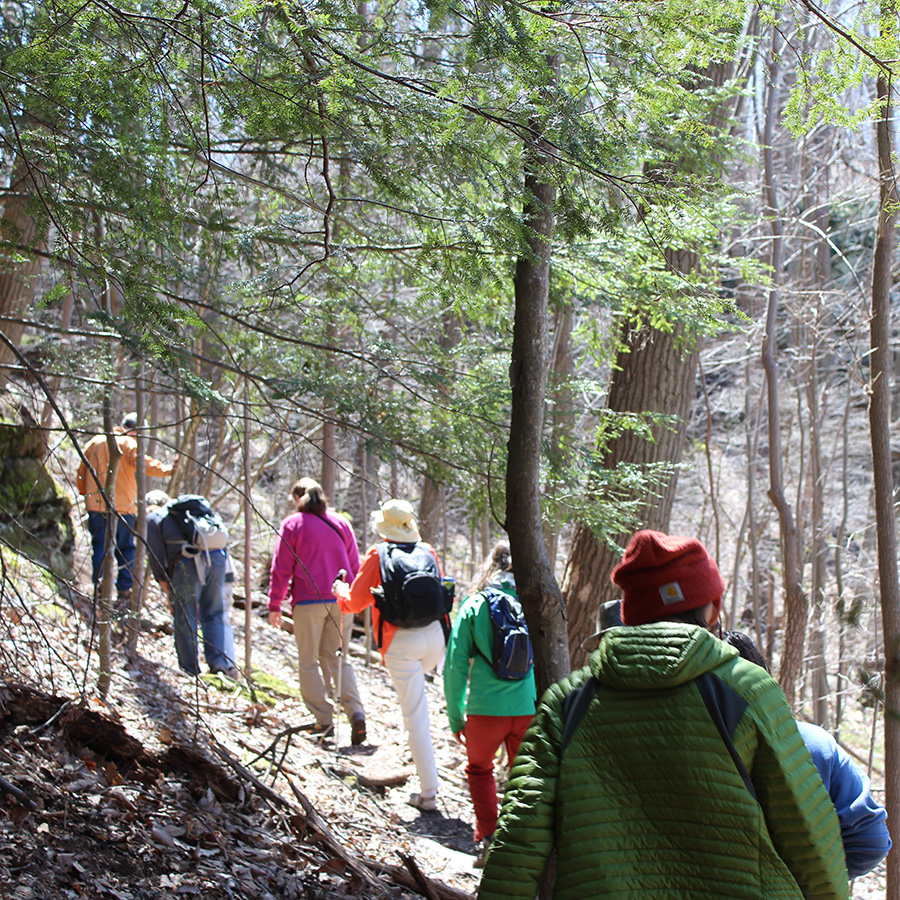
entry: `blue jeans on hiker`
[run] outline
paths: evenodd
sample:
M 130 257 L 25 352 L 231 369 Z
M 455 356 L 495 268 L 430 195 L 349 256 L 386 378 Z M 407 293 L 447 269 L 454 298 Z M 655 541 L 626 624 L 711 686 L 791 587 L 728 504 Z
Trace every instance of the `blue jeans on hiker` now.
M 115 542 L 115 557 L 118 567 L 116 588 L 119 593 L 131 590 L 133 583 L 133 572 L 136 546 L 134 534 L 136 519 L 135 515 L 119 515 L 117 519 Z M 92 580 L 94 584 L 99 584 L 102 578 L 103 559 L 105 552 L 107 515 L 103 512 L 91 511 L 88 515 L 88 528 L 92 542 Z
M 211 671 L 225 671 L 235 665 L 234 640 L 226 606 L 226 579 L 227 553 L 224 549 L 202 554 L 205 579 L 201 583 L 195 559 L 186 557 L 175 567 L 170 584 L 174 609 L 174 638 L 179 667 L 191 675 L 199 674 L 198 655 L 198 625 L 203 638 L 204 656 Z

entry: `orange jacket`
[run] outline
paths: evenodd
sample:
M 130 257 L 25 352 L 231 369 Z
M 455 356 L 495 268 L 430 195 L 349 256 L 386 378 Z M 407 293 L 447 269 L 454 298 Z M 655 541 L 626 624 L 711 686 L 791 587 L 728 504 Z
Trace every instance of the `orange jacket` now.
M 119 462 L 115 485 L 115 499 L 116 511 L 123 515 L 135 515 L 137 511 L 137 488 L 136 479 L 137 457 L 137 441 L 133 436 L 117 432 L 115 439 L 122 456 Z M 106 512 L 106 505 L 97 487 L 97 483 L 82 459 L 77 474 L 77 488 L 80 494 L 84 495 L 87 512 Z M 106 434 L 93 437 L 84 448 L 84 454 L 104 486 L 109 462 L 109 454 Z M 172 474 L 173 467 L 149 456 L 145 456 L 145 470 L 147 475 L 163 477 Z
M 373 606 L 372 617 L 373 632 L 376 636 L 379 632 L 380 613 L 374 605 L 374 598 L 371 591 L 381 585 L 381 577 L 378 544 L 369 548 L 352 583 L 348 584 L 343 582 L 336 583 L 335 594 L 340 610 L 345 613 L 360 613 L 369 606 Z M 390 645 L 397 628 L 395 624 L 385 621 L 382 630 L 383 644 L 379 648 L 383 658 Z M 439 573 L 443 576 L 443 571 L 434 548 L 430 545 L 425 544 L 437 561 Z

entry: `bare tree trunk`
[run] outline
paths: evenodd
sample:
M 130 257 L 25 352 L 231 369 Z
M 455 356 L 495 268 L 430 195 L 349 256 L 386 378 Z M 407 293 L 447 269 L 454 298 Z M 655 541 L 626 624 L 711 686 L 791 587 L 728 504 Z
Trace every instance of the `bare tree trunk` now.
M 890 81 L 882 69 L 876 83 L 877 98 L 882 107 L 876 126 L 880 187 L 879 214 L 874 255 L 870 332 L 871 351 L 870 422 L 875 500 L 878 569 L 880 585 L 885 663 L 884 699 L 885 797 L 889 829 L 896 847 L 900 841 L 900 581 L 897 564 L 898 550 L 894 502 L 890 436 L 891 383 L 891 315 L 892 261 L 894 253 L 898 202 L 891 121 L 892 113 Z M 888 854 L 886 897 L 895 900 L 900 896 L 900 853 Z M 896 0 L 882 0 L 881 11 L 883 19 L 896 17 Z M 897 23 L 882 21 L 882 29 L 892 24 L 892 34 Z
M 335 496 L 337 467 L 336 460 L 336 431 L 334 422 L 326 418 L 322 423 L 321 470 L 320 482 L 326 496 L 333 500 Z M 326 416 L 330 415 L 330 409 L 326 407 L 325 412 Z
M 680 460 L 691 399 L 694 393 L 696 353 L 685 354 L 679 343 L 679 335 L 655 331 L 648 326 L 628 334 L 625 349 L 618 355 L 606 407 L 613 412 L 660 412 L 676 416 L 680 422 L 676 430 L 660 427 L 653 429 L 653 442 L 629 430 L 611 442 L 603 461 L 604 467 L 613 468 L 622 461 L 640 465 L 667 460 L 674 464 Z M 583 665 L 587 655 L 581 647 L 582 642 L 596 630 L 600 604 L 618 597 L 618 592 L 609 581 L 609 575 L 619 556 L 618 550 L 599 541 L 585 524 L 577 524 L 562 585 L 569 614 L 569 636 L 573 668 Z M 661 530 L 667 530 L 675 491 L 674 473 L 657 495 L 648 497 L 638 516 L 641 526 Z
M 852 395 L 848 385 L 844 405 L 842 424 L 842 514 L 836 535 L 834 557 L 836 592 L 836 611 L 838 620 L 839 638 L 834 728 L 836 737 L 839 737 L 842 725 L 843 705 L 843 694 L 848 685 L 846 644 L 848 627 L 843 565 L 843 546 L 846 538 L 850 499 L 849 478 L 849 430 L 848 425 Z
M 34 298 L 36 282 L 42 266 L 42 257 L 36 252 L 45 249 L 46 243 L 45 231 L 26 210 L 26 203 L 42 189 L 43 179 L 39 172 L 29 166 L 26 158 L 20 155 L 13 169 L 0 223 L 0 327 L 8 339 L 16 346 L 20 344 L 24 328 L 22 321 L 12 321 L 21 317 Z M 12 351 L 0 341 L 0 390 L 4 387 L 8 378 L 8 369 L 14 358 Z M 16 258 L 25 258 L 24 263 Z
M 108 451 L 108 462 L 104 486 L 107 500 L 105 541 L 100 593 L 97 606 L 98 648 L 98 673 L 97 690 L 100 697 L 105 699 L 108 693 L 111 677 L 111 618 L 114 602 L 116 575 L 116 534 L 118 523 L 115 490 L 117 472 L 121 455 L 114 432 L 114 419 L 112 411 L 112 385 L 108 385 L 103 401 L 103 419 Z
M 568 305 L 556 312 L 555 319 L 553 359 L 551 370 L 554 380 L 551 390 L 554 400 L 552 407 L 551 433 L 549 443 L 551 456 L 558 466 L 566 465 L 566 439 L 572 432 L 572 415 L 573 405 L 571 388 L 568 383 L 575 369 L 571 348 L 571 336 L 575 319 L 573 306 Z M 551 565 L 555 568 L 559 541 L 559 524 L 556 520 L 546 522 L 544 526 L 544 537 Z M 545 496 L 551 495 L 559 485 L 551 481 L 544 486 Z
M 668 462 L 675 466 L 681 459 L 687 420 L 694 392 L 697 352 L 683 348 L 684 332 L 664 333 L 644 325 L 623 336 L 623 350 L 617 355 L 606 408 L 615 412 L 660 412 L 676 417 L 679 424 L 675 430 L 654 428 L 652 442 L 629 431 L 610 443 L 602 462 L 605 468 L 614 468 L 621 462 L 640 464 Z M 610 573 L 619 556 L 617 547 L 602 543 L 584 523 L 576 524 L 563 581 L 563 593 L 569 613 L 568 633 L 573 667 L 581 666 L 588 656 L 581 644 L 596 630 L 600 605 L 619 596 L 609 581 Z M 646 501 L 636 516 L 640 527 L 667 531 L 676 487 L 677 469 Z M 731 77 L 732 65 L 713 63 L 702 72 L 697 73 L 697 89 L 721 86 Z M 696 254 L 689 250 L 669 250 L 665 253 L 667 262 L 672 271 L 688 273 L 695 271 L 698 262 Z M 710 111 L 713 119 L 724 124 L 728 111 L 725 106 Z M 660 169 L 663 178 L 671 170 L 673 161 L 667 161 Z M 613 544 L 624 542 L 628 535 L 618 535 Z M 676 159 L 673 166 L 678 169 L 681 163 Z
M 440 505 L 441 492 L 439 483 L 432 478 L 430 474 L 426 473 L 423 482 L 417 520 L 423 540 L 433 543 L 437 542 L 441 510 Z
M 766 314 L 766 332 L 762 352 L 762 363 L 766 376 L 768 404 L 768 456 L 770 472 L 769 497 L 779 515 L 782 550 L 784 598 L 786 618 L 780 676 L 781 685 L 789 702 L 793 704 L 797 683 L 802 667 L 808 609 L 808 600 L 802 589 L 799 558 L 799 537 L 792 509 L 784 494 L 776 354 L 777 316 L 780 299 L 779 291 L 783 267 L 783 224 L 780 218 L 774 180 L 774 152 L 772 144 L 776 112 L 778 73 L 777 56 L 774 45 L 769 53 L 768 68 L 769 81 L 763 144 L 764 200 L 771 225 L 772 249 L 771 255 L 772 279 Z
M 539 173 L 547 157 L 541 138 L 530 139 L 525 148 L 525 214 L 527 247 L 517 262 L 515 276 L 515 313 L 510 373 L 512 403 L 508 449 L 506 527 L 509 535 L 516 583 L 534 645 L 536 675 L 539 694 L 569 672 L 569 662 L 565 610 L 543 539 L 540 497 L 540 472 L 548 364 L 548 306 L 551 245 L 555 217 L 556 187 L 545 182 Z M 555 77 L 559 69 L 559 57 L 548 57 L 548 64 Z M 535 133 L 540 134 L 540 123 L 534 122 Z
M 817 302 L 808 354 L 806 390 L 809 437 L 809 487 L 811 494 L 810 548 L 811 562 L 810 594 L 813 606 L 813 622 L 810 640 L 810 678 L 815 723 L 821 727 L 829 727 L 828 698 L 829 690 L 826 665 L 825 617 L 827 613 L 825 600 L 826 554 L 823 474 L 820 440 L 822 418 L 824 414 L 824 392 L 820 391 L 818 363 L 820 352 L 818 333 L 820 322 Z
M 251 442 L 250 389 L 249 378 L 244 382 L 243 429 L 242 453 L 244 490 L 243 503 L 244 533 L 244 590 L 245 594 L 244 613 L 244 670 L 245 676 L 249 681 L 252 676 L 251 654 L 252 646 L 252 535 L 253 528 L 252 489 L 254 478 L 251 469 Z
M 144 499 L 147 492 L 147 478 L 144 460 L 146 453 L 146 433 L 143 426 L 145 414 L 145 395 L 143 387 L 142 367 L 138 365 L 135 378 L 135 408 L 138 423 L 137 438 L 137 458 L 136 479 L 138 506 L 135 526 L 136 536 L 136 544 L 133 587 L 126 631 L 126 650 L 132 656 L 136 651 L 140 630 L 140 618 L 145 599 L 146 524 L 146 506 Z
M 437 544 L 442 521 L 445 510 L 444 497 L 444 480 L 437 466 L 429 464 L 426 469 L 418 513 L 418 523 L 424 540 Z M 445 310 L 442 315 L 442 328 L 439 342 L 442 360 L 448 359 L 450 351 L 459 344 L 462 337 L 462 330 L 458 315 L 453 310 Z M 445 377 L 439 384 L 440 395 L 444 398 L 449 398 L 452 388 L 450 377 Z
M 334 502 L 337 476 L 336 447 L 336 429 L 333 420 L 333 409 L 331 403 L 326 400 L 323 406 L 321 449 L 321 466 L 320 483 L 326 496 Z M 333 321 L 329 321 L 326 331 L 326 343 L 333 345 L 337 339 L 336 328 Z M 325 364 L 329 367 L 335 365 L 332 355 L 328 354 Z

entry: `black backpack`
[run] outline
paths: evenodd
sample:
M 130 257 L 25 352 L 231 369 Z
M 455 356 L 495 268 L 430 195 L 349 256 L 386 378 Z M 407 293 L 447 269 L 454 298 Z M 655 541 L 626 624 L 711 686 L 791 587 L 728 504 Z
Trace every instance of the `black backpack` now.
M 446 618 L 452 607 L 454 596 L 453 586 L 446 586 L 442 580 L 437 562 L 431 551 L 423 543 L 394 543 L 386 542 L 378 544 L 381 580 L 381 587 L 372 590 L 381 619 L 379 624 L 378 645 L 383 646 L 382 623 L 386 621 L 400 628 L 410 628 L 421 627 L 441 619 L 446 629 Z
M 165 511 L 176 522 L 187 545 L 199 551 L 208 551 L 227 548 L 228 538 L 227 529 L 221 517 L 213 511 L 205 497 L 187 494 L 179 496 L 168 504 Z
M 533 650 L 523 610 L 517 598 L 501 590 L 488 586 L 482 591 L 489 608 L 493 639 L 492 654 L 490 658 L 476 646 L 476 652 L 490 664 L 497 677 L 502 680 L 512 681 L 524 679 L 533 669 Z

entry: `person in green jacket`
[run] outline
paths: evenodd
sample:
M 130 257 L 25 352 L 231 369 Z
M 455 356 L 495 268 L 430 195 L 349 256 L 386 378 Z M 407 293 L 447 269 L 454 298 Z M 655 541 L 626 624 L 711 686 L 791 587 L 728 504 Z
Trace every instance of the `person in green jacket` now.
M 698 896 L 734 900 L 846 900 L 848 878 L 837 816 L 781 691 L 769 674 L 710 633 L 717 625 L 724 586 L 716 564 L 698 540 L 642 530 L 633 536 L 611 578 L 621 590 L 623 627 L 606 630 L 588 665 L 547 690 L 519 751 L 479 889 L 478 900 L 533 900 L 552 849 L 556 850 L 555 900 L 579 900 L 586 897 L 692 900 Z
M 444 689 L 451 731 L 466 748 L 467 760 L 466 774 L 476 818 L 474 838 L 479 847 L 474 866 L 483 866 L 497 823 L 498 801 L 493 762 L 497 751 L 504 744 L 511 767 L 535 711 L 536 691 L 533 667 L 520 679 L 502 679 L 495 672 L 492 662 L 494 640 L 487 588 L 498 590 L 517 601 L 509 544 L 500 541 L 488 557 L 471 593 L 462 604 L 453 623 L 448 643 L 443 673 Z

